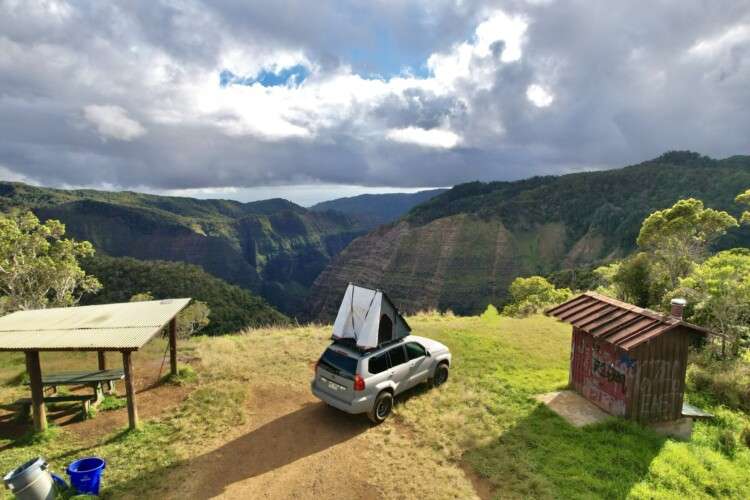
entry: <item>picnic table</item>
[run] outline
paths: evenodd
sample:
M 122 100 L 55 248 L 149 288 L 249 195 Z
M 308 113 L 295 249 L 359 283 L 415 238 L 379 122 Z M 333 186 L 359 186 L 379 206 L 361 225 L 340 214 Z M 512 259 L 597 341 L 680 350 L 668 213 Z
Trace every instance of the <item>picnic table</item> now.
M 104 398 L 104 384 L 107 384 L 107 393 L 112 394 L 115 389 L 115 382 L 124 378 L 124 369 L 112 369 L 108 370 L 80 371 L 63 372 L 47 374 L 42 377 L 42 387 L 51 388 L 53 396 L 44 395 L 44 403 L 79 402 L 83 404 L 84 413 L 87 414 L 92 404 L 96 407 Z M 58 386 L 83 386 L 92 388 L 93 394 L 73 395 L 57 395 Z M 2 405 L 6 407 L 17 407 L 23 416 L 29 415 L 32 402 L 32 398 L 21 398 L 11 405 Z
M 104 390 L 103 385 L 107 383 L 107 392 L 110 394 L 114 393 L 116 381 L 124 379 L 124 373 L 123 369 L 110 369 L 108 370 L 80 371 L 75 371 L 44 374 L 42 377 L 42 386 L 52 388 L 53 394 L 57 392 L 57 386 L 86 386 L 91 388 L 93 392 L 91 399 L 96 403 L 100 402 L 104 396 Z M 45 402 L 52 399 L 45 397 Z

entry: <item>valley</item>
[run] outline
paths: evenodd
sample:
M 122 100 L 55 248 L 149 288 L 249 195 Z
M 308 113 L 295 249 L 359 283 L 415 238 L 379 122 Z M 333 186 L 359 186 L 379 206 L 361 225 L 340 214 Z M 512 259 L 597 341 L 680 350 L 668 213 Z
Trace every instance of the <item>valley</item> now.
M 669 152 L 655 159 L 621 169 L 532 178 L 520 181 L 460 184 L 449 190 L 433 190 L 410 194 L 366 195 L 321 203 L 309 209 L 279 198 L 247 203 L 149 195 L 139 193 L 48 189 L 16 183 L 0 183 L 0 209 L 24 208 L 33 210 L 41 219 L 61 219 L 71 237 L 90 241 L 101 255 L 194 264 L 212 275 L 261 297 L 280 312 L 297 320 L 331 320 L 347 282 L 385 289 L 401 308 L 409 312 L 432 309 L 451 310 L 458 314 L 476 314 L 491 304 L 502 306 L 507 300 L 507 288 L 515 277 L 592 266 L 630 254 L 644 216 L 686 197 L 700 198 L 710 207 L 740 213 L 733 197 L 750 185 L 750 157 L 738 156 L 717 160 L 689 152 Z M 720 249 L 750 244 L 750 229 L 746 226 L 732 231 L 718 242 Z

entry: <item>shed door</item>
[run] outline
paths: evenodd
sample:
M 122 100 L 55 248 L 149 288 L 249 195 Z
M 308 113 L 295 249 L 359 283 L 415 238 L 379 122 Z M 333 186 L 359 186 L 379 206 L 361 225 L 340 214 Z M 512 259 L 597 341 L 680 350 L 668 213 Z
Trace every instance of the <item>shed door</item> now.
M 392 340 L 393 336 L 393 323 L 389 316 L 384 314 L 380 319 L 378 333 L 378 344 Z

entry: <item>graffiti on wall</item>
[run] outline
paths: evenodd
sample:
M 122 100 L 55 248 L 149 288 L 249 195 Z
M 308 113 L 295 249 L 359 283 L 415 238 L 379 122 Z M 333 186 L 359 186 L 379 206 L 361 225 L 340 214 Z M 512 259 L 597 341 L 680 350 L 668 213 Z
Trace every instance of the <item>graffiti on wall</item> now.
M 573 357 L 571 367 L 571 381 L 577 391 L 610 414 L 624 416 L 626 408 L 626 400 L 628 380 L 635 372 L 637 361 L 629 356 L 626 352 L 609 343 L 599 341 L 591 336 L 582 332 L 574 332 L 573 341 Z
M 611 363 L 607 363 L 594 357 L 592 359 L 592 370 L 593 374 L 606 378 L 609 382 L 613 382 L 624 385 L 625 383 L 625 373 L 619 370 Z

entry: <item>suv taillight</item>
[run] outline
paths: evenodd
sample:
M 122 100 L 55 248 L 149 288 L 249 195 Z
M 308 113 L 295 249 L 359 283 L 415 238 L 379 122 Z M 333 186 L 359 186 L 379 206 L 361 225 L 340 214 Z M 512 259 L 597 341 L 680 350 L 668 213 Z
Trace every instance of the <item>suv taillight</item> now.
M 365 382 L 363 378 L 358 374 L 356 374 L 354 380 L 354 391 L 363 391 L 365 388 Z
M 317 360 L 314 366 L 314 373 L 317 373 L 320 363 L 320 360 Z

